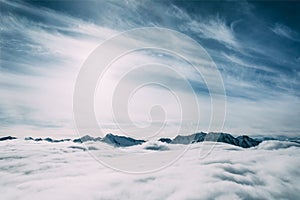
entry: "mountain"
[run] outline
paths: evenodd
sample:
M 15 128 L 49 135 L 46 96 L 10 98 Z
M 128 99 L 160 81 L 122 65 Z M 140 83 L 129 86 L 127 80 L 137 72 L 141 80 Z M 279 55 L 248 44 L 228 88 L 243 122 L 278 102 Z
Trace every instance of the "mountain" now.
M 121 147 L 125 147 L 130 146 L 137 145 L 141 144 L 145 142 L 144 140 L 136 140 L 132 138 L 128 137 L 115 135 L 111 134 L 107 134 L 102 140 L 104 142 L 111 145 Z
M 196 133 L 191 135 L 183 136 L 179 135 L 174 138 L 171 142 L 173 144 L 188 144 L 198 142 L 203 142 L 206 135 L 206 133 L 202 132 L 198 133 Z
M 261 141 L 257 140 L 254 139 L 249 137 L 250 136 L 242 135 L 244 136 L 239 136 L 236 138 L 238 141 L 237 147 L 238 146 L 245 148 L 248 148 L 259 145 L 260 142 L 261 144 Z
M 31 137 L 26 137 L 25 140 L 41 141 L 45 141 L 54 143 L 61 142 L 69 141 L 72 139 L 65 139 L 57 140 L 47 137 L 49 138 L 43 138 L 45 139 L 39 138 L 35 138 L 35 139 Z
M 111 145 L 119 147 L 124 147 L 136 145 L 141 144 L 145 142 L 144 140 L 138 140 L 128 137 L 115 135 L 111 134 L 107 134 L 104 138 L 97 137 L 95 138 L 88 135 L 82 137 L 77 139 L 74 139 L 73 142 L 78 143 L 88 142 L 91 141 L 95 142 L 97 141 L 104 142 Z
M 94 141 L 94 142 L 98 141 L 102 141 L 102 138 L 99 137 L 95 138 L 88 135 L 82 137 L 81 138 L 75 139 L 72 141 L 76 143 L 81 143 L 90 141 Z
M 212 141 L 225 143 L 246 148 L 257 146 L 261 141 L 251 138 L 248 136 L 239 136 L 236 138 L 229 134 L 225 133 L 209 133 L 199 132 L 201 133 L 196 133 L 191 135 L 183 136 L 179 135 L 177 136 L 172 140 L 166 140 L 169 138 L 164 138 L 159 140 L 159 141 L 174 144 L 188 144 L 201 142 L 206 141 Z
M 174 139 L 166 138 L 160 138 L 158 141 L 171 144 L 188 144 L 202 142 L 206 141 L 219 142 L 225 143 L 245 148 L 248 148 L 256 146 L 264 140 L 262 139 L 252 138 L 246 135 L 235 137 L 230 134 L 226 133 L 209 133 L 199 132 L 201 133 L 196 133 L 189 135 L 184 136 L 180 135 L 176 136 Z M 103 138 L 99 137 L 94 137 L 87 135 L 83 136 L 83 137 L 72 140 L 74 143 L 95 142 L 103 142 L 116 147 L 125 147 L 137 145 L 147 142 L 144 140 L 138 140 L 130 137 L 114 135 L 110 133 Z M 25 140 L 42 141 L 53 142 L 51 143 L 60 142 L 71 141 L 71 139 L 66 139 L 56 140 L 48 137 L 43 139 L 39 138 L 26 137 Z M 17 138 L 10 136 L 0 138 L 0 141 L 7 140 L 15 139 Z
M 171 143 L 173 141 L 169 138 L 161 138 L 157 141 L 168 143 Z
M 16 137 L 8 136 L 4 137 L 2 137 L 1 136 L 0 141 L 10 140 L 17 139 Z

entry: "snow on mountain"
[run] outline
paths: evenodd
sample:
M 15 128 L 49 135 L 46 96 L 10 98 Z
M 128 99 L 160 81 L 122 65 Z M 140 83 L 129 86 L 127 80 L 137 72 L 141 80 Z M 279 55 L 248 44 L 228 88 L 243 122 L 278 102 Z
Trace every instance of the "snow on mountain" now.
M 130 146 L 137 145 L 141 144 L 145 142 L 144 140 L 136 140 L 132 138 L 128 137 L 115 135 L 111 134 L 107 134 L 102 140 L 104 142 L 108 144 L 110 144 L 114 146 L 121 147 L 125 147 Z
M 179 135 L 174 138 L 171 142 L 173 144 L 188 144 L 196 142 L 200 142 L 204 141 L 204 139 L 206 135 L 207 134 L 202 132 L 200 133 L 196 133 L 191 135 L 183 136 Z
M 102 138 L 100 137 L 95 138 L 88 135 L 82 137 L 81 138 L 75 139 L 72 141 L 76 143 L 81 143 L 90 141 L 94 141 L 94 142 L 98 141 L 102 141 Z

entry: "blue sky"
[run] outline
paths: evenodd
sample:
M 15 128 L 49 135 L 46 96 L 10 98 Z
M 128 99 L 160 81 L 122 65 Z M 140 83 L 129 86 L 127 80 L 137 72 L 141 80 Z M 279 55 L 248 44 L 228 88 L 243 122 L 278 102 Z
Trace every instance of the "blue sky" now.
M 27 134 L 74 134 L 74 127 L 72 107 L 72 96 L 77 75 L 85 59 L 99 44 L 117 34 L 133 28 L 150 27 L 162 27 L 178 31 L 187 35 L 203 46 L 215 62 L 222 76 L 227 96 L 227 109 L 225 125 L 223 131 L 235 134 L 264 135 L 299 135 L 300 127 L 300 78 L 300 13 L 300 3 L 295 1 L 253 1 L 221 1 L 86 1 L 0 1 L 1 14 L 0 43 L 1 47 L 0 62 L 0 134 Z M 177 66 L 190 77 L 189 80 L 195 90 L 202 105 L 204 116 L 208 115 L 209 109 L 205 106 L 210 99 L 202 79 L 194 76 L 192 71 L 182 63 L 171 56 L 163 55 L 164 61 L 157 57 L 162 55 L 151 52 L 143 52 L 129 57 L 121 63 L 116 63 L 116 68 L 141 59 L 145 61 L 158 61 Z M 117 132 L 111 121 L 110 110 L 102 107 L 100 103 L 95 106 L 99 113 L 99 118 L 108 131 Z M 165 95 L 164 101 L 171 111 L 170 118 L 176 119 L 177 112 L 174 108 L 167 95 L 153 89 L 149 91 L 153 97 Z M 138 122 L 148 121 L 142 114 L 148 110 L 141 104 L 135 104 L 134 117 Z M 153 71 L 152 76 L 172 77 L 158 71 Z M 204 124 L 199 130 L 206 130 Z M 107 81 L 113 81 L 113 75 Z

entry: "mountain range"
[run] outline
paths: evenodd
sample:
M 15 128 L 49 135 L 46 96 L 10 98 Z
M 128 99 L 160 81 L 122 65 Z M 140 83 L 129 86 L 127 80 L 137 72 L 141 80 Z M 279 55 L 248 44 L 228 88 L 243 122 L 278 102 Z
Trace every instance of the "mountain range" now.
M 260 139 L 255 139 L 245 135 L 241 136 L 235 137 L 230 134 L 226 133 L 209 133 L 199 132 L 201 133 L 196 133 L 189 135 L 177 135 L 174 139 L 168 138 L 161 138 L 157 141 L 173 144 L 188 144 L 201 142 L 208 141 L 220 142 L 229 144 L 237 146 L 244 148 L 248 148 L 256 146 L 264 140 Z M 75 143 L 81 143 L 93 141 L 94 142 L 103 142 L 116 147 L 125 147 L 137 145 L 147 142 L 144 140 L 138 140 L 130 137 L 115 135 L 108 133 L 104 138 L 98 137 L 93 137 L 88 135 L 72 140 Z M 26 137 L 25 140 L 41 141 L 54 142 L 52 143 L 60 142 L 71 141 L 71 139 L 64 139 L 56 140 L 48 137 L 43 139 L 39 138 Z M 9 136 L 0 138 L 0 141 L 17 139 L 16 137 Z
M 188 135 L 177 135 L 174 139 L 168 138 L 162 138 L 158 139 L 158 141 L 171 144 L 185 144 L 185 145 L 193 143 L 205 142 L 205 141 L 226 143 L 244 148 L 248 148 L 253 147 L 259 145 L 262 141 L 271 140 L 289 141 L 292 142 L 300 143 L 300 138 L 290 138 L 282 136 L 280 137 L 265 137 L 261 136 L 253 138 L 246 135 L 235 137 L 230 134 L 226 133 L 212 133 L 214 132 L 208 133 L 201 132 Z M 73 139 L 62 139 L 58 140 L 47 137 L 48 138 L 38 138 L 26 137 L 25 140 L 30 140 L 38 142 L 41 141 L 45 141 L 53 143 L 71 141 L 75 143 L 94 142 L 103 142 L 116 147 L 126 147 L 130 146 L 139 145 L 147 141 L 144 140 L 140 140 L 129 137 L 116 135 L 109 133 L 104 138 L 98 137 L 94 137 L 87 135 L 79 138 Z M 8 136 L 4 137 L 0 137 L 0 141 L 11 140 L 18 139 L 15 137 Z

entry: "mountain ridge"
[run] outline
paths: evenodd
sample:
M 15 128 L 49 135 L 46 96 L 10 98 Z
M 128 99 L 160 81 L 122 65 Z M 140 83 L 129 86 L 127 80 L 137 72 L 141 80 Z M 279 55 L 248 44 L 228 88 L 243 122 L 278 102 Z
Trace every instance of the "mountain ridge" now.
M 168 138 L 162 138 L 158 139 L 158 141 L 171 144 L 183 144 L 187 145 L 187 144 L 203 142 L 208 141 L 225 143 L 244 148 L 248 148 L 253 147 L 258 145 L 264 140 L 255 139 L 250 137 L 246 135 L 235 137 L 228 133 L 218 133 L 212 132 L 208 133 L 202 132 L 198 132 L 200 133 L 196 133 L 189 135 L 177 135 L 174 139 Z M 56 140 L 48 137 L 43 139 L 44 138 L 38 138 L 26 137 L 25 140 L 30 140 L 38 142 L 41 141 L 45 141 L 54 143 L 61 142 L 71 141 L 75 143 L 96 142 L 103 142 L 116 147 L 126 147 L 143 144 L 146 140 L 140 140 L 129 137 L 116 135 L 109 133 L 102 138 L 100 137 L 93 137 L 88 135 L 78 138 L 72 140 L 70 139 L 64 139 Z M 15 139 L 17 138 L 10 136 L 0 138 L 0 141 Z

